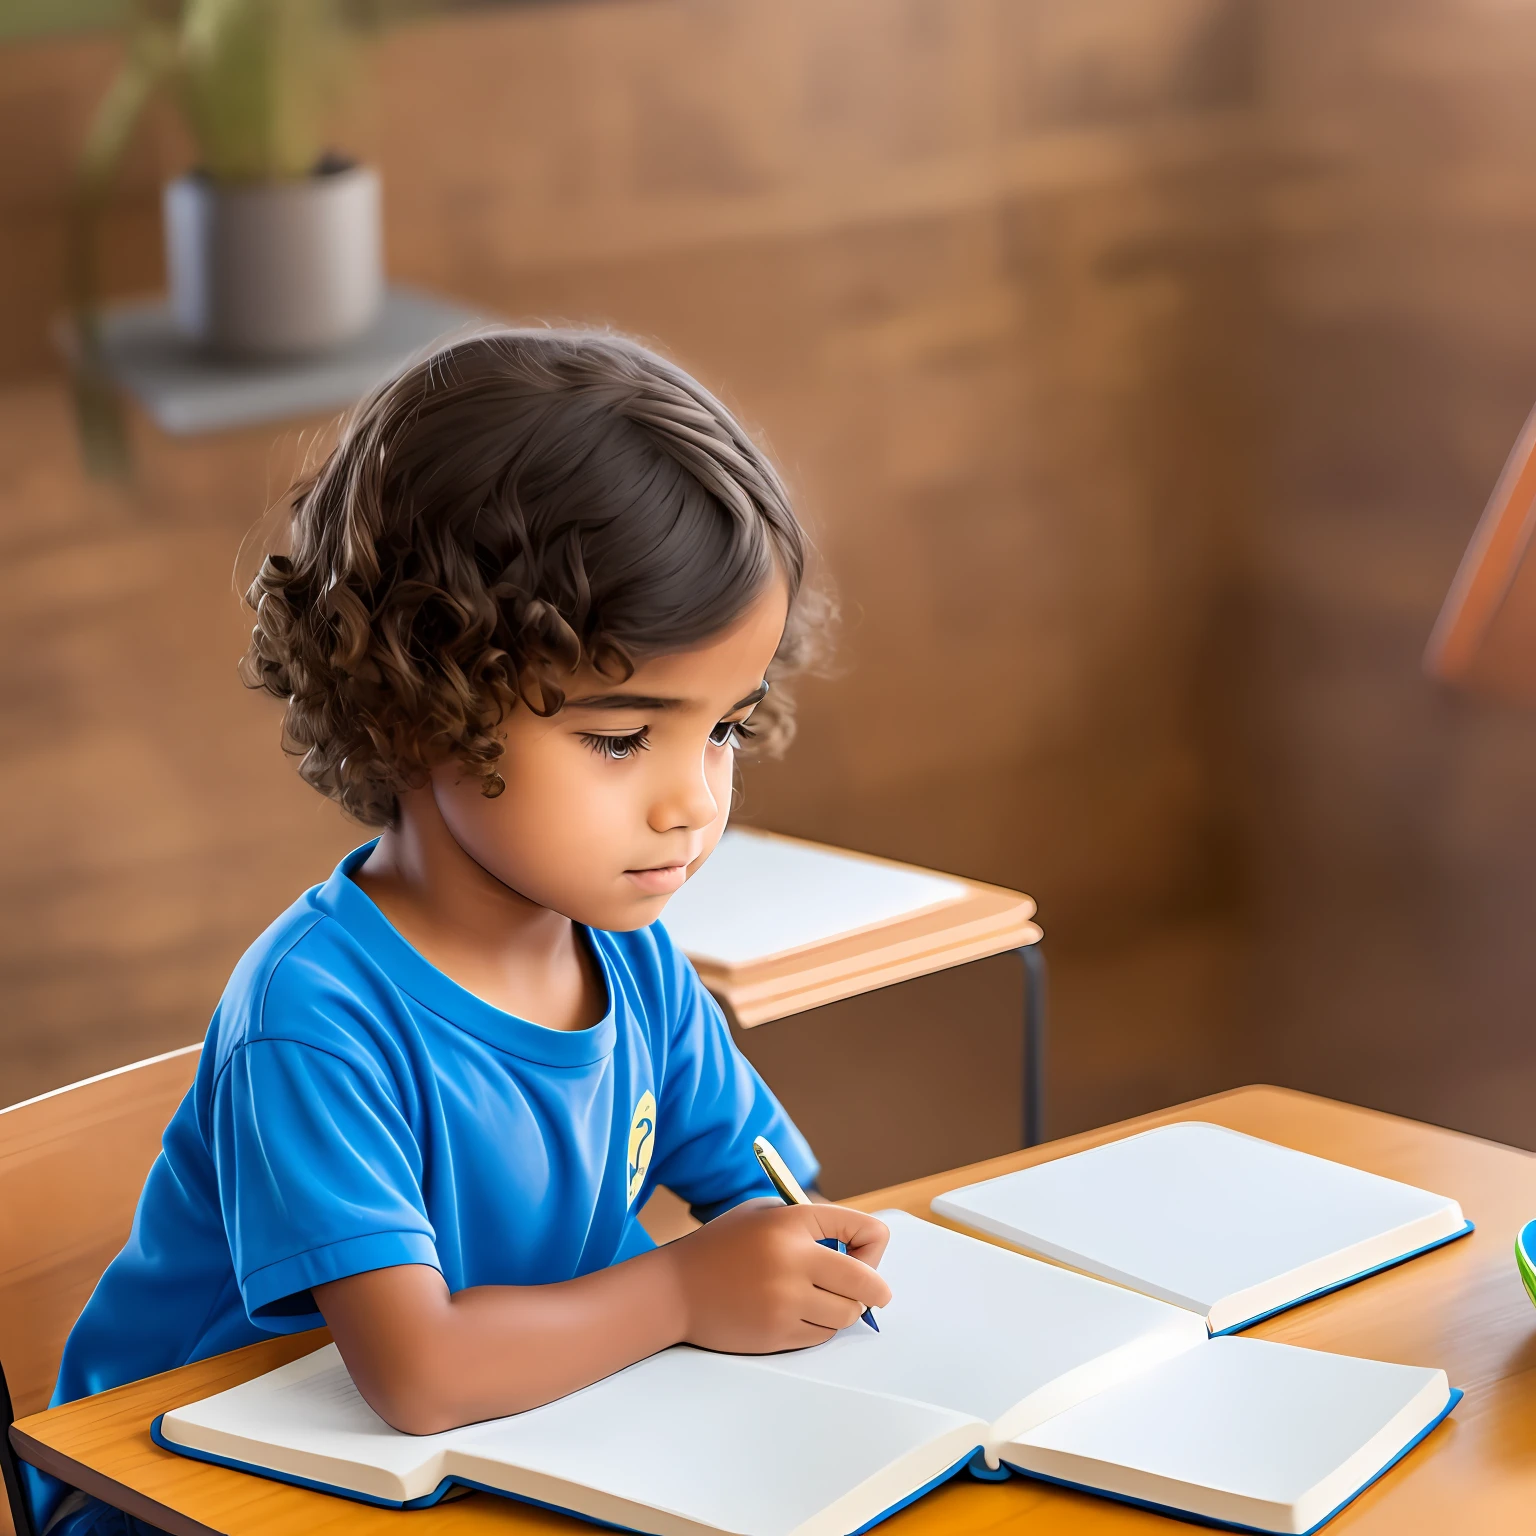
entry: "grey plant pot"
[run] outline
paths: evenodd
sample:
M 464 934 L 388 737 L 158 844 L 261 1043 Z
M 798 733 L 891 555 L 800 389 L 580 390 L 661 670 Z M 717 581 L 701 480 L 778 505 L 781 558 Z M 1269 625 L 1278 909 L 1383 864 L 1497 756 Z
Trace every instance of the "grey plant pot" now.
M 379 177 L 372 168 L 351 165 L 320 171 L 301 181 L 264 184 L 223 184 L 196 173 L 173 180 L 164 189 L 163 210 L 171 304 L 177 327 L 191 340 L 215 352 L 255 357 L 321 353 L 362 333 L 377 315 L 383 295 Z

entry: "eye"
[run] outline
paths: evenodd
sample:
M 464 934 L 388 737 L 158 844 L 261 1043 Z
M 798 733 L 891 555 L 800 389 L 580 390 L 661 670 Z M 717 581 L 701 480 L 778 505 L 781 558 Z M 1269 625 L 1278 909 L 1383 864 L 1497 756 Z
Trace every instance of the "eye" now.
M 616 736 L 581 733 L 579 738 L 598 756 L 611 761 L 622 761 L 630 758 L 649 747 L 647 728 L 642 728 L 632 733 Z
M 720 721 L 710 733 L 709 740 L 713 746 L 734 748 L 753 738 L 756 733 L 752 731 L 745 721 Z

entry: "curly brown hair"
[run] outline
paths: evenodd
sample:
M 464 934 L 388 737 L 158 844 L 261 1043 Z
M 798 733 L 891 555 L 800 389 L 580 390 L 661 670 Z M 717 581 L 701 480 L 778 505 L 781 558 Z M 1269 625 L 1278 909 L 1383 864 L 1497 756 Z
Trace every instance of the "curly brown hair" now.
M 358 406 L 324 464 L 293 487 L 289 553 L 268 554 L 246 596 L 257 617 L 241 672 L 248 684 L 285 700 L 284 741 L 305 780 L 368 826 L 394 822 L 400 794 L 450 754 L 497 793 L 498 723 L 519 704 L 547 717 L 564 704 L 561 681 L 583 665 L 622 680 L 645 658 L 695 646 L 732 624 L 779 571 L 790 590 L 790 618 L 768 677 L 776 685 L 758 711 L 759 749 L 781 749 L 792 733 L 792 709 L 779 681 L 803 663 L 826 615 L 826 601 L 805 585 L 808 544 L 778 474 L 727 410 L 686 373 L 633 341 L 610 333 L 519 328 L 486 333 L 453 343 L 406 370 Z

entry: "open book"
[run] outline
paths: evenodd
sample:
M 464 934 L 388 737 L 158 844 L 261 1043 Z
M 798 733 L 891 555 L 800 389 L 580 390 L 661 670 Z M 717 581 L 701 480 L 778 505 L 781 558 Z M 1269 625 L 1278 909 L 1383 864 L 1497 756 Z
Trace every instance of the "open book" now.
M 877 1335 L 857 1324 L 811 1350 L 766 1357 L 726 1356 L 678 1346 L 545 1407 L 435 1435 L 414 1437 L 391 1430 L 362 1402 L 333 1346 L 155 1421 L 156 1443 L 189 1455 L 388 1506 L 430 1505 L 459 1483 L 659 1536 L 846 1536 L 863 1530 L 969 1466 L 981 1477 L 1014 1470 L 1221 1523 L 1276 1533 L 1314 1530 L 1424 1436 L 1459 1400 L 1440 1370 L 1371 1362 L 1251 1340 L 1212 1339 L 1195 1313 L 890 1211 L 891 1244 L 882 1267 L 895 1293 Z
M 1204 1122 L 1177 1122 L 943 1194 L 931 1202 L 935 1214 L 1202 1314 L 1212 1333 L 1229 1333 L 1473 1231 L 1456 1200 Z

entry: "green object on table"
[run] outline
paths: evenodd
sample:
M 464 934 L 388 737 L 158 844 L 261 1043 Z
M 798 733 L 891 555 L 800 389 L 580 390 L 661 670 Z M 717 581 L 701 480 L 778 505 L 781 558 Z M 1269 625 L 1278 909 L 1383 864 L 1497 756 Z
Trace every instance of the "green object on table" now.
M 1515 1247 L 1517 1265 L 1526 1290 L 1532 1301 L 1536 1305 L 1536 1219 L 1525 1225 L 1516 1236 Z

